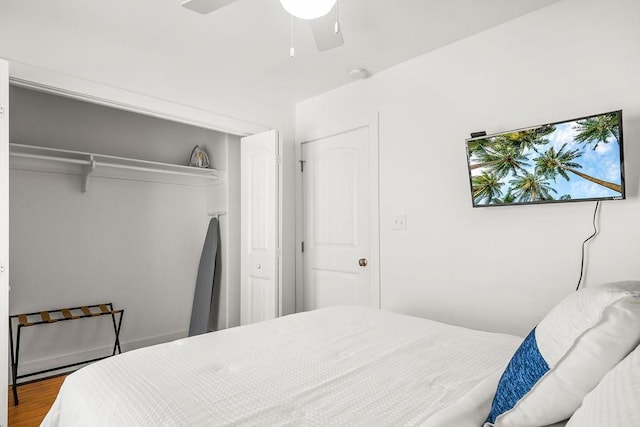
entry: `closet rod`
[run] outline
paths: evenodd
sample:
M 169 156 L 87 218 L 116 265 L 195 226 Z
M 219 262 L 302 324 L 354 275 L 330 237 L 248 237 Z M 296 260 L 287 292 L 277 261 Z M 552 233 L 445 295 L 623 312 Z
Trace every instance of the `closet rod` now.
M 95 166 L 98 166 L 130 170 L 150 172 L 159 172 L 168 174 L 190 176 L 206 176 L 214 179 L 218 179 L 218 176 L 212 175 L 193 173 L 195 172 L 176 171 L 159 168 L 141 167 L 137 166 L 123 165 L 110 163 L 106 163 L 97 161 Z
M 121 169 L 149 172 L 158 172 L 167 174 L 187 176 L 205 176 L 214 179 L 218 179 L 219 176 L 185 171 L 175 171 L 166 169 L 158 168 L 125 165 L 95 161 L 95 167 L 107 167 Z M 24 153 L 10 153 L 11 156 L 34 159 L 41 160 L 54 161 L 73 164 L 84 165 L 91 165 L 93 161 L 89 160 L 75 159 L 34 154 Z

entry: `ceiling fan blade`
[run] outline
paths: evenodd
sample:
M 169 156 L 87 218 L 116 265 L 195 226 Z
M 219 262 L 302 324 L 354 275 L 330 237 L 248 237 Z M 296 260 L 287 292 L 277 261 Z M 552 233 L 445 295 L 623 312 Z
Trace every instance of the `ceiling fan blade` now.
M 324 16 L 310 21 L 311 28 L 315 39 L 318 50 L 322 52 L 328 50 L 344 45 L 344 40 L 342 35 L 342 31 L 335 33 L 336 14 L 335 5 L 331 12 Z
M 201 14 L 207 14 L 234 2 L 238 0 L 185 0 L 180 4 L 184 7 L 193 11 L 197 12 Z

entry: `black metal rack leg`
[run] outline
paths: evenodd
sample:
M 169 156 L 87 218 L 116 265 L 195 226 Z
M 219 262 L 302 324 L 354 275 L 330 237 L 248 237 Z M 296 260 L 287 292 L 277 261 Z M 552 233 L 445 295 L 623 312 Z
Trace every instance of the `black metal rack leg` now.
M 12 326 L 11 321 L 9 322 L 10 342 L 11 362 L 12 378 L 12 390 L 14 405 L 18 405 L 19 401 L 17 391 L 17 370 L 18 366 L 17 353 L 18 347 L 16 347 L 16 354 L 14 354 L 14 349 L 13 330 Z M 18 326 L 18 337 L 20 333 L 20 326 Z M 17 343 L 19 346 L 19 341 Z
M 122 311 L 118 314 L 120 314 L 119 320 L 117 326 L 116 325 L 115 315 L 113 312 L 112 315 L 111 314 L 114 329 L 115 337 L 114 347 L 113 350 L 112 355 L 116 355 L 116 350 L 117 348 L 118 354 L 121 354 L 121 351 L 119 339 L 119 335 L 122 323 L 122 319 L 123 317 L 124 311 Z
M 77 319 L 88 318 L 105 315 L 111 315 L 115 338 L 112 355 L 116 355 L 116 351 L 121 354 L 121 347 L 119 338 L 123 319 L 124 309 L 114 310 L 112 303 L 102 304 L 29 313 L 9 316 L 9 321 L 11 364 L 11 376 L 13 384 L 12 389 L 13 393 L 14 405 L 19 405 L 18 393 L 17 389 L 20 384 L 17 383 L 19 379 L 38 375 L 94 362 L 111 356 L 106 356 L 65 365 L 26 374 L 18 375 L 21 331 L 23 327 L 47 324 Z M 30 322 L 27 316 L 34 316 L 39 314 L 42 320 Z M 14 341 L 13 326 L 13 319 L 18 319 L 16 336 Z M 64 318 L 51 319 L 50 313 L 62 313 Z M 84 315 L 77 316 L 73 316 L 71 310 L 81 310 Z M 97 313 L 91 312 L 90 308 L 100 307 L 101 312 Z M 121 314 L 117 322 L 116 321 L 115 314 Z M 109 310 L 105 307 L 108 306 Z

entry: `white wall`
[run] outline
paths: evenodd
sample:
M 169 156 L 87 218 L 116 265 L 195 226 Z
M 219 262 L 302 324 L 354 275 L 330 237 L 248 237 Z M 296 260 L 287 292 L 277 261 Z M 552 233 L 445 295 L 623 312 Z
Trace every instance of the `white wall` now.
M 126 309 L 122 332 L 122 341 L 128 349 L 185 336 L 188 327 L 197 267 L 206 228 L 205 195 L 201 188 L 133 181 L 94 178 L 89 193 L 81 193 L 79 176 L 11 170 L 10 198 L 11 220 L 10 249 L 12 258 L 10 303 L 11 313 L 18 313 L 112 301 L 116 307 Z M 112 332 L 108 318 L 86 320 L 28 329 L 23 332 L 21 346 L 22 373 L 30 371 L 28 364 L 32 361 L 99 348 L 109 342 Z
M 80 176 L 11 170 L 10 183 L 10 249 L 12 258 L 10 308 L 13 313 L 112 301 L 118 307 L 126 309 L 121 338 L 125 350 L 185 336 L 188 328 L 196 274 L 208 221 L 207 213 L 214 204 L 219 210 L 226 210 L 226 191 L 179 185 L 93 177 L 89 193 L 82 193 Z M 226 150 L 227 136 L 215 132 L 12 87 L 10 141 L 180 164 L 187 164 L 192 147 L 197 143 L 206 148 L 215 167 L 225 169 L 229 166 Z M 107 317 L 26 329 L 22 334 L 21 373 L 101 354 L 112 344 L 112 328 Z M 219 192 L 224 199 L 215 200 Z M 236 267 L 224 264 L 231 271 Z
M 640 120 L 640 5 L 636 0 L 588 1 L 566 0 L 410 61 L 370 78 L 297 104 L 296 140 L 300 142 L 340 116 L 365 116 L 378 109 L 380 116 L 381 308 L 483 329 L 524 335 L 561 297 L 573 291 L 578 281 L 581 241 L 591 233 L 592 203 L 472 209 L 464 141 L 472 131 L 485 130 L 490 133 L 614 110 L 623 108 L 624 122 L 627 200 L 603 203 L 599 220 L 601 233 L 588 250 L 586 284 L 640 277 L 640 225 L 639 218 Z M 392 214 L 407 213 L 407 231 L 391 231 Z

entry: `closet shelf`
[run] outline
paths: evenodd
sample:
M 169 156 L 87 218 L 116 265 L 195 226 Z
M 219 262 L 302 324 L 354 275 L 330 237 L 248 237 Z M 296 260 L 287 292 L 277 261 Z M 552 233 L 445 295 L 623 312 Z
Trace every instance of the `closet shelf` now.
M 70 174 L 83 176 L 83 192 L 88 191 L 91 177 L 111 178 L 142 181 L 198 186 L 222 184 L 224 172 L 213 169 L 207 169 L 106 155 L 12 143 L 10 145 L 11 169 Z

